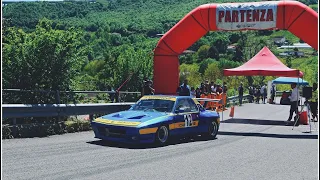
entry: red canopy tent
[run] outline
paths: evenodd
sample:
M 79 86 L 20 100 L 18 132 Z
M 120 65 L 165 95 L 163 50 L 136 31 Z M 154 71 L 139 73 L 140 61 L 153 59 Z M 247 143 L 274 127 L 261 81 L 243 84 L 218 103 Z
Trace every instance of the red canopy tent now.
M 273 76 L 294 77 L 302 77 L 303 73 L 300 71 L 295 69 L 291 69 L 289 68 L 285 65 L 266 47 L 265 47 L 257 53 L 254 57 L 244 64 L 236 68 L 230 69 L 224 69 L 223 73 L 225 77 L 226 76 Z

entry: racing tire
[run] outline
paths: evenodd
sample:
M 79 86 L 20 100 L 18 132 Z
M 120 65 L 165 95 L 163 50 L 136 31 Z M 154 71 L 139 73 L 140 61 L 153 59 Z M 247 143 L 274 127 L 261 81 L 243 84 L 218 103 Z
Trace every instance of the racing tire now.
M 208 126 L 208 132 L 206 133 L 206 137 L 210 139 L 215 139 L 218 133 L 219 127 L 219 125 L 216 119 L 215 119 L 211 121 L 210 122 Z
M 156 144 L 161 145 L 166 145 L 168 143 L 169 139 L 169 130 L 167 126 L 163 125 L 161 125 L 158 129 L 156 133 Z

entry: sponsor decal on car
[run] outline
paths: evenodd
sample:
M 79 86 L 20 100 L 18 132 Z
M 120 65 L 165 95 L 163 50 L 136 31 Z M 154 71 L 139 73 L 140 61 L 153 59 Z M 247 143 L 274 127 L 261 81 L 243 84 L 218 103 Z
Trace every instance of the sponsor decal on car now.
M 111 120 L 100 118 L 95 119 L 93 122 L 95 122 L 109 125 L 122 126 L 139 126 L 137 125 L 141 124 L 141 122 L 137 122 L 125 121 L 121 121 Z

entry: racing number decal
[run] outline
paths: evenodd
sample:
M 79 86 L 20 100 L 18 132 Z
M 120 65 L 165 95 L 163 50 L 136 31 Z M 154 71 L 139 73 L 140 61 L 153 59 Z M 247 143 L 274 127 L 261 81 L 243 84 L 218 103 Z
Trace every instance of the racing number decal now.
M 185 116 L 184 114 L 185 126 L 186 127 L 191 127 L 193 125 L 192 116 L 191 114 L 186 114 Z

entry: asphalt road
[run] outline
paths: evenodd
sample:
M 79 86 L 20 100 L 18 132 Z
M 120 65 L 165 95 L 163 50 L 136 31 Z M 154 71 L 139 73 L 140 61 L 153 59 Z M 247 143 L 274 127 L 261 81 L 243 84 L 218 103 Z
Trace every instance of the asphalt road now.
M 123 179 L 226 179 L 255 179 L 276 179 L 287 180 L 318 179 L 318 129 L 317 124 L 312 123 L 312 132 L 308 134 L 309 126 L 301 125 L 292 130 L 292 126 L 283 126 L 288 116 L 289 106 L 262 104 L 247 104 L 241 107 L 235 107 L 235 119 L 226 119 L 228 112 L 224 113 L 224 120 L 220 127 L 220 132 L 215 140 L 204 140 L 200 138 L 190 139 L 183 139 L 164 147 L 134 147 L 104 143 L 94 138 L 93 131 L 52 136 L 44 138 L 14 139 L 2 141 L 2 178 L 15 180 L 22 179 L 42 180 L 47 179 L 108 179 L 112 180 Z

